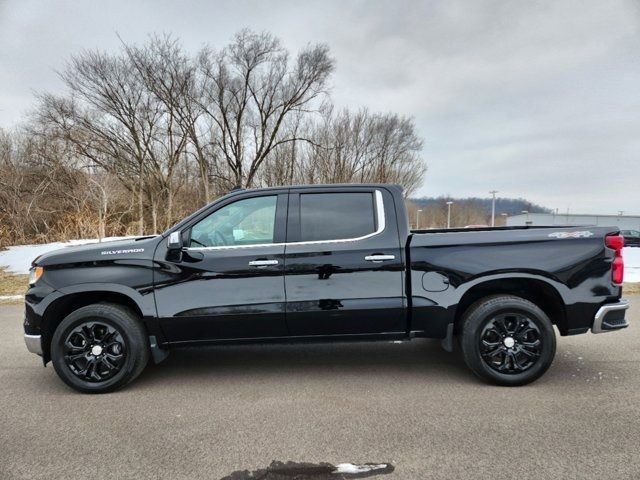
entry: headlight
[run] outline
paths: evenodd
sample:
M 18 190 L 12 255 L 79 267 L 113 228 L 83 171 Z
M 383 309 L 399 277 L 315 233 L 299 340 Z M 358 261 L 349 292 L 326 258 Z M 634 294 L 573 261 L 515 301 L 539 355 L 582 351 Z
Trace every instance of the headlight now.
M 32 267 L 29 272 L 29 286 L 33 286 L 40 278 L 42 275 L 44 271 L 43 267 L 38 266 L 36 267 Z

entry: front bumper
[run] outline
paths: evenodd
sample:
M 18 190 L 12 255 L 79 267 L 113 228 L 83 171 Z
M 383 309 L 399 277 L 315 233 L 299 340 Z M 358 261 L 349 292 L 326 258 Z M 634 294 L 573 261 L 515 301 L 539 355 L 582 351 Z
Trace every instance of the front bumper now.
M 593 325 L 591 329 L 592 333 L 601 333 L 618 330 L 628 327 L 629 323 L 625 318 L 625 312 L 629 307 L 629 302 L 623 299 L 618 302 L 602 305 L 598 310 L 594 318 Z
M 41 335 L 34 335 L 24 334 L 25 343 L 29 352 L 42 356 L 43 353 L 42 348 L 41 339 Z

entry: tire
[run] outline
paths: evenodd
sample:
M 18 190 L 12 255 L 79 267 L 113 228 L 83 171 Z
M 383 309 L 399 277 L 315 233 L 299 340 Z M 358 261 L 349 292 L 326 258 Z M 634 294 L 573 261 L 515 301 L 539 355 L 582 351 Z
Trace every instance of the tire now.
M 531 383 L 543 375 L 550 366 L 555 355 L 556 347 L 555 331 L 549 318 L 538 306 L 529 301 L 519 297 L 507 295 L 485 297 L 474 304 L 464 313 L 462 320 L 461 345 L 465 363 L 479 377 L 491 383 L 504 386 L 517 386 Z
M 68 385 L 79 392 L 88 393 L 104 393 L 114 391 L 123 387 L 137 377 L 144 370 L 149 358 L 149 350 L 146 332 L 139 318 L 128 308 L 115 304 L 101 303 L 82 307 L 68 315 L 55 330 L 51 345 L 51 357 L 54 368 L 59 377 Z

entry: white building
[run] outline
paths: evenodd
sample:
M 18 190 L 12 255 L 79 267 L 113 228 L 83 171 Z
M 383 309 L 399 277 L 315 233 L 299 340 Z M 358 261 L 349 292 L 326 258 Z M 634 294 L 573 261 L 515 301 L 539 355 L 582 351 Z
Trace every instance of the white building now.
M 524 213 L 507 217 L 506 222 L 506 226 L 518 226 L 529 225 L 538 226 L 561 225 L 577 225 L 616 226 L 623 230 L 640 230 L 640 216 L 610 215 L 568 214 L 540 213 Z

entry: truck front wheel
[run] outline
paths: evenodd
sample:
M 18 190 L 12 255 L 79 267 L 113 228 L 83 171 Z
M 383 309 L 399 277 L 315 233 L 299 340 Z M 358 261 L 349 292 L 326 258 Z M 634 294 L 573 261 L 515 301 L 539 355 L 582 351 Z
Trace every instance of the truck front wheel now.
M 462 320 L 461 343 L 464 359 L 469 368 L 480 377 L 492 383 L 508 386 L 523 385 L 534 381 L 544 374 L 551 364 L 555 355 L 556 346 L 555 333 L 550 319 L 540 308 L 531 302 L 519 297 L 508 295 L 485 297 L 474 304 L 464 313 Z
M 74 389 L 84 393 L 102 393 L 112 391 L 122 387 L 135 378 L 142 372 L 149 358 L 149 350 L 144 328 L 137 316 L 127 308 L 113 304 L 93 304 L 78 309 L 67 316 L 55 330 L 51 345 L 51 356 L 55 371 L 62 380 Z

